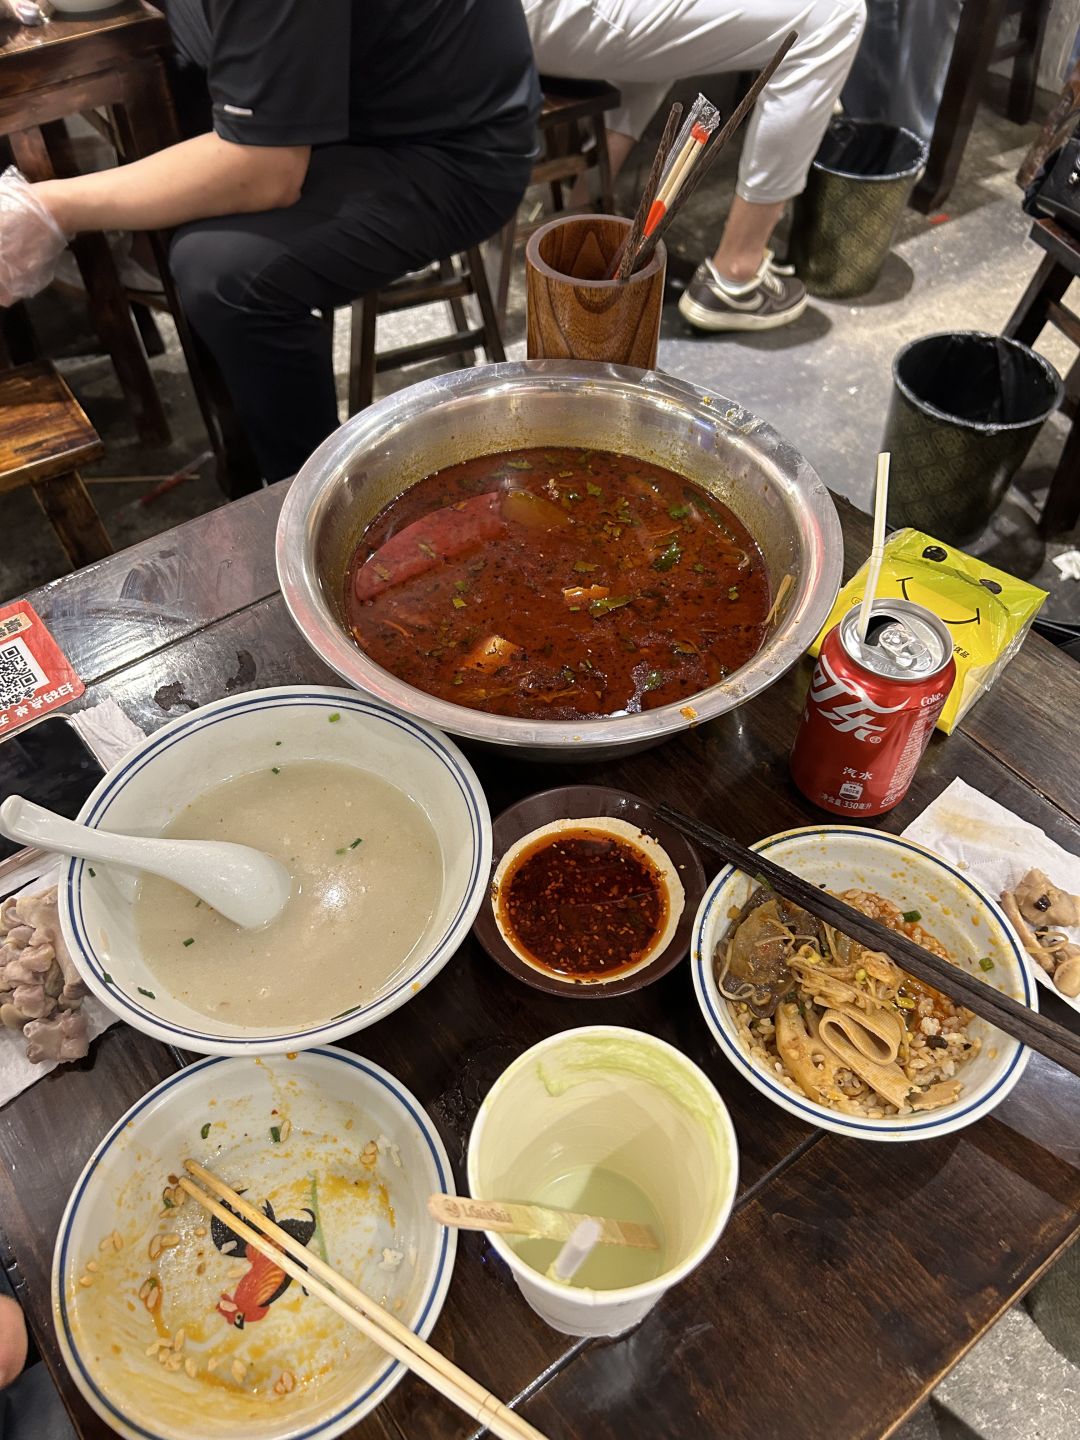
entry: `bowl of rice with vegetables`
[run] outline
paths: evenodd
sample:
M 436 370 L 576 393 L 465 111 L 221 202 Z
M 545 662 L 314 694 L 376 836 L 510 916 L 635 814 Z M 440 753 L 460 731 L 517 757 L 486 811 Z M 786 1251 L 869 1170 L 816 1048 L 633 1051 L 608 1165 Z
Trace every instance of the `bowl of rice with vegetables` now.
M 783 1109 L 826 1130 L 877 1140 L 910 1140 L 950 1133 L 975 1121 L 1002 1101 L 1021 1076 L 1029 1054 L 1023 1046 L 896 965 L 888 956 L 867 948 L 771 890 L 764 882 L 727 866 L 708 887 L 695 920 L 691 953 L 695 990 L 705 1019 L 725 1055 L 750 1083 Z M 1022 945 L 998 904 L 960 870 L 924 847 L 888 833 L 840 825 L 825 825 L 788 831 L 759 842 L 752 848 L 1035 1010 L 1037 1005 L 1034 977 Z

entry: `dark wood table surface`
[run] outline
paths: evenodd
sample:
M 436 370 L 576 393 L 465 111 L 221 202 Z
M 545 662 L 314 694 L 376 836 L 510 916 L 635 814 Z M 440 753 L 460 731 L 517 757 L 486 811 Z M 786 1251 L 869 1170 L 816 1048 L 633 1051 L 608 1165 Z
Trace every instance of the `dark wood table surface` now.
M 730 1224 L 710 1258 L 628 1335 L 611 1342 L 572 1341 L 546 1328 L 530 1311 L 481 1235 L 462 1235 L 454 1280 L 432 1341 L 555 1440 L 707 1440 L 868 1440 L 889 1434 L 989 1325 L 1028 1287 L 1080 1229 L 1080 1081 L 1035 1055 L 1018 1087 L 991 1116 L 948 1138 L 903 1145 L 865 1143 L 812 1130 L 759 1097 L 720 1056 L 698 1012 L 686 963 L 646 991 L 602 1003 L 545 997 L 504 975 L 470 938 L 438 979 L 405 1008 L 346 1043 L 389 1068 L 417 1095 L 440 1127 L 461 1184 L 470 1119 L 496 1075 L 522 1050 L 553 1031 L 599 1020 L 643 1028 L 680 1046 L 712 1076 L 731 1110 L 741 1150 L 740 1193 Z M 276 586 L 272 539 L 283 486 L 249 497 L 38 590 L 29 596 L 88 685 L 80 706 L 113 697 L 144 730 L 228 692 L 292 682 L 335 682 L 292 626 Z M 58 1358 L 48 1281 L 54 1240 L 70 1186 L 99 1138 L 125 1109 L 184 1057 L 120 1024 L 96 1042 L 87 1060 L 46 1077 L 0 1111 L 0 1221 L 17 1285 L 39 1345 L 83 1437 L 94 1440 L 112 1433 L 83 1403 Z M 788 781 L 787 755 L 809 673 L 806 661 L 752 703 L 641 756 L 573 767 L 555 767 L 472 754 L 495 812 L 523 794 L 569 780 L 593 780 L 678 804 L 747 841 L 818 819 Z M 1080 780 L 1075 757 L 1080 667 L 1032 636 L 997 685 L 948 740 L 936 735 L 910 794 L 882 823 L 899 831 L 957 774 L 1080 853 Z M 408 1376 L 385 1404 L 351 1433 L 362 1440 L 443 1440 L 473 1434 L 473 1424 Z M 841 504 L 850 568 L 868 549 L 866 518 Z M 1076 1016 L 1050 996 L 1045 1009 L 1075 1026 Z

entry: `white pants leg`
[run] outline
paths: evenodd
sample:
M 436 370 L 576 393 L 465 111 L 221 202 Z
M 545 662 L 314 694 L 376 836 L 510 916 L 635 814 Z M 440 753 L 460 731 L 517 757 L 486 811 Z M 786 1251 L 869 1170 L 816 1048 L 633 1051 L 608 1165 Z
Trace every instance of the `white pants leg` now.
M 603 79 L 621 88 L 624 108 L 607 116 L 610 128 L 639 138 L 672 83 L 689 75 L 759 69 L 767 62 L 789 29 L 800 35 L 758 101 L 746 132 L 736 192 L 745 200 L 763 204 L 782 202 L 799 193 L 853 60 L 865 21 L 865 0 L 523 0 L 540 72 L 570 78 Z

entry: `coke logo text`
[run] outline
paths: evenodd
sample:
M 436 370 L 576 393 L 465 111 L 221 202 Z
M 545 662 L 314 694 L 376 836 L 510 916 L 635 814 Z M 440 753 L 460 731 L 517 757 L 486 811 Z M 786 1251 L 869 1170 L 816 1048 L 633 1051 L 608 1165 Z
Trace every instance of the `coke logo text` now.
M 837 677 L 823 654 L 815 665 L 810 690 L 810 698 L 824 718 L 839 732 L 853 735 L 855 739 L 867 743 L 878 744 L 887 727 L 875 718 L 895 714 L 905 709 L 905 702 L 892 706 L 883 706 L 872 700 L 861 686 L 852 680 Z

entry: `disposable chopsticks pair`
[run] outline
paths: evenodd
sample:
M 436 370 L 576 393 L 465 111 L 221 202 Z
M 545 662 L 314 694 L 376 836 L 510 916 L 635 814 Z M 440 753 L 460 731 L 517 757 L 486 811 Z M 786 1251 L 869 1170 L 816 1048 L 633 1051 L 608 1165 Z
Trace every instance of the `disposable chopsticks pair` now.
M 908 973 L 931 985 L 954 1001 L 1076 1075 L 1080 1075 L 1080 1035 L 1045 1017 L 959 967 L 923 948 L 904 934 L 884 926 L 828 892 L 779 865 L 760 852 L 750 850 L 718 830 L 662 803 L 657 808 L 656 814 L 702 846 L 832 926 L 872 950 L 882 952 Z
M 682 115 L 682 105 L 676 102 L 671 109 L 629 232 L 623 246 L 617 254 L 609 276 L 624 282 L 631 274 L 638 249 L 643 239 L 646 221 L 651 212 L 665 164 L 674 141 Z
M 276 1265 L 346 1321 L 501 1440 L 545 1440 L 544 1436 L 525 1420 L 314 1253 L 312 1253 L 212 1173 L 193 1160 L 187 1160 L 184 1167 L 199 1184 L 184 1176 L 179 1183 L 188 1195 L 229 1226 L 233 1233 Z

